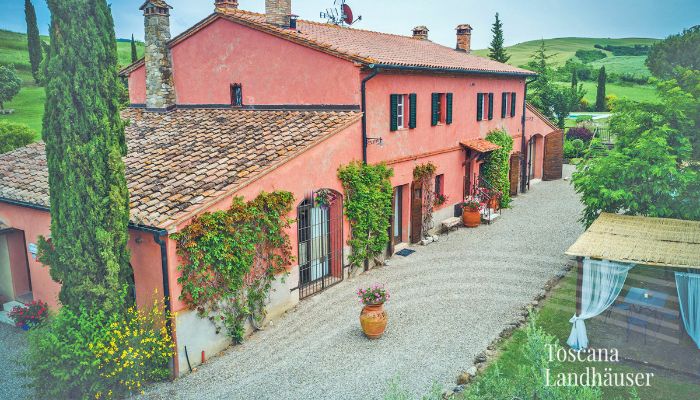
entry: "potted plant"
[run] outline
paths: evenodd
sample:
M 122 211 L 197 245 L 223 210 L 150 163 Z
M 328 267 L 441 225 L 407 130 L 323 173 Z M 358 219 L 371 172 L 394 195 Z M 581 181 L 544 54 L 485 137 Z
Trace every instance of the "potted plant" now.
M 502 193 L 498 190 L 494 189 L 490 189 L 488 192 L 489 198 L 489 207 L 495 210 L 499 209 L 500 204 L 500 200 L 502 196 Z
M 36 300 L 24 306 L 15 306 L 7 315 L 15 321 L 15 326 L 20 328 L 26 331 L 39 324 L 46 319 L 48 312 L 47 304 L 40 300 Z
M 435 193 L 434 199 L 434 205 L 438 207 L 439 207 L 445 204 L 447 201 L 449 197 L 446 194 L 442 193 Z
M 390 295 L 387 289 L 381 284 L 375 284 L 367 288 L 359 288 L 357 293 L 360 303 L 364 305 L 360 315 L 360 324 L 365 335 L 370 339 L 377 339 L 381 337 L 385 330 L 388 320 L 387 314 L 383 307 L 384 303 L 389 300 Z
M 463 223 L 466 227 L 471 228 L 478 227 L 481 223 L 481 215 L 480 210 L 482 205 L 476 197 L 470 196 L 467 197 L 462 205 L 462 217 Z

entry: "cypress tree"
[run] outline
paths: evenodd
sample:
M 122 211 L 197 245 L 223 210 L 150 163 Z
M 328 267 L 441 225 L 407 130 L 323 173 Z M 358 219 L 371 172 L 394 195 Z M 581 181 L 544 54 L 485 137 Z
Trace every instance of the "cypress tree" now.
M 42 48 L 40 36 L 37 23 L 35 8 L 30 0 L 25 0 L 25 15 L 27 27 L 27 34 L 29 58 L 30 60 L 32 74 L 35 81 L 38 85 L 40 82 L 40 67 L 42 60 Z
M 42 238 L 40 244 L 40 260 L 50 266 L 51 277 L 62 284 L 59 299 L 64 306 L 75 310 L 84 305 L 88 310 L 98 308 L 111 312 L 118 310 L 122 304 L 122 291 L 130 272 L 127 246 L 129 213 L 128 198 L 123 157 L 126 152 L 124 125 L 119 113 L 116 38 L 110 9 L 105 0 L 47 0 L 51 14 L 51 40 L 47 66 L 46 87 L 47 94 L 42 136 L 45 142 L 49 176 L 51 223 L 51 244 Z
M 503 26 L 498 13 L 496 13 L 495 17 L 495 21 L 491 29 L 493 36 L 489 49 L 488 57 L 494 60 L 499 62 L 506 63 L 510 59 L 510 55 L 508 55 L 504 47 Z
M 136 62 L 138 60 L 137 49 L 136 44 L 134 39 L 134 35 L 132 33 L 131 44 L 131 59 L 132 63 Z
M 598 82 L 597 89 L 596 102 L 595 107 L 596 111 L 601 112 L 607 111 L 606 98 L 606 72 L 604 66 L 600 68 L 598 76 Z
M 578 80 L 577 71 L 575 67 L 574 68 L 572 72 L 571 86 L 572 90 L 577 90 L 578 86 Z

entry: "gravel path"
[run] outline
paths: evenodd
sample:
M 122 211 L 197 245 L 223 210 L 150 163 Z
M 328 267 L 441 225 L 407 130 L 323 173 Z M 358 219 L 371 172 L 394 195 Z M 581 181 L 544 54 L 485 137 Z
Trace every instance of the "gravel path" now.
M 153 399 L 366 399 L 381 398 L 389 380 L 398 377 L 407 388 L 417 393 L 425 393 L 434 381 L 446 387 L 454 382 L 456 375 L 472 365 L 472 361 L 517 315 L 520 308 L 530 302 L 550 278 L 564 266 L 566 259 L 563 253 L 583 230 L 579 223 L 580 203 L 567 180 L 534 184 L 528 194 L 518 196 L 511 209 L 492 225 L 471 229 L 461 229 L 426 247 L 418 247 L 412 256 L 391 258 L 389 265 L 335 286 L 301 304 L 266 330 L 255 334 L 242 345 L 234 347 L 183 379 L 154 386 L 146 395 Z M 359 327 L 358 316 L 360 309 L 354 293 L 357 287 L 375 282 L 385 282 L 393 294 L 387 306 L 389 325 L 383 338 L 374 342 L 365 339 Z M 571 169 L 565 166 L 565 176 L 570 176 Z
M 2 373 L 0 373 L 0 398 L 11 400 L 29 398 L 27 389 L 22 386 L 28 383 L 21 374 L 22 369 L 19 359 L 27 349 L 26 332 L 5 323 L 0 323 L 0 364 L 2 367 Z

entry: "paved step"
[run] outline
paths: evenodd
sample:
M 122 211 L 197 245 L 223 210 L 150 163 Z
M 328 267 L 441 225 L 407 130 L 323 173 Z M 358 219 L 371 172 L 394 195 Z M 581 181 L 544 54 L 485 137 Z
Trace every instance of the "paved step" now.
M 0 314 L 0 323 L 4 323 L 9 324 L 14 326 L 15 324 L 13 320 L 8 316 L 8 312 L 4 311 L 1 311 Z
M 22 307 L 26 307 L 25 304 L 17 301 L 9 301 L 11 302 L 4 303 L 3 306 L 3 310 L 6 312 L 10 312 L 14 307 L 18 306 Z

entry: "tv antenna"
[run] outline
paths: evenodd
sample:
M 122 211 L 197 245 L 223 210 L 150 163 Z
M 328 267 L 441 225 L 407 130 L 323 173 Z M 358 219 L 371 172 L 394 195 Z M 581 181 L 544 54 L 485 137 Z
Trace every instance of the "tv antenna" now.
M 358 21 L 362 20 L 362 16 L 358 16 L 355 20 L 351 7 L 347 4 L 346 5 L 346 0 L 334 0 L 335 8 L 330 8 L 320 13 L 320 18 L 326 19 L 328 23 L 329 23 L 341 26 L 345 25 L 350 26 Z

